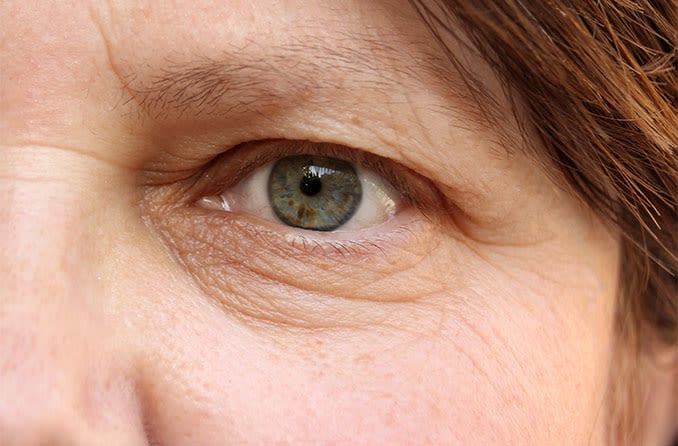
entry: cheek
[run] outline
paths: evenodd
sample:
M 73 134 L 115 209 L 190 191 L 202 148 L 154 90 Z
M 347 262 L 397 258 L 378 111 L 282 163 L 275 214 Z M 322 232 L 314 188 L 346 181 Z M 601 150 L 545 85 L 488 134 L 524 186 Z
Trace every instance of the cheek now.
M 542 284 L 539 295 L 519 281 L 495 276 L 468 287 L 465 296 L 440 296 L 441 302 L 464 300 L 464 307 L 441 304 L 420 313 L 424 324 L 399 325 L 397 329 L 382 326 L 294 331 L 224 316 L 223 310 L 209 303 L 191 283 L 170 283 L 156 263 L 152 271 L 143 271 L 145 281 L 133 280 L 146 303 L 141 310 L 137 306 L 135 328 L 145 334 L 138 339 L 148 430 L 159 444 L 222 444 L 225 438 L 235 444 L 338 444 L 411 444 L 414 439 L 421 444 L 584 444 L 601 433 L 603 421 L 599 416 L 607 375 L 606 345 L 610 336 L 605 316 L 582 317 L 578 315 L 610 313 L 599 303 L 574 313 L 553 302 L 582 302 L 581 290 L 558 286 L 549 280 Z

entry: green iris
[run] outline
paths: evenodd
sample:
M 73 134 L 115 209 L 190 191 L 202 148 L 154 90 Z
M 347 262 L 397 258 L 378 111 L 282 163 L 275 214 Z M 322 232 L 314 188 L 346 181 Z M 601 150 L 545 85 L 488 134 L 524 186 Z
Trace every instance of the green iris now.
M 282 158 L 275 162 L 268 180 L 268 193 L 270 202 L 275 213 L 282 222 L 290 226 L 319 231 L 331 231 L 343 225 L 355 214 L 362 197 L 362 189 L 360 180 L 353 166 L 348 162 L 334 158 L 310 155 L 299 155 Z

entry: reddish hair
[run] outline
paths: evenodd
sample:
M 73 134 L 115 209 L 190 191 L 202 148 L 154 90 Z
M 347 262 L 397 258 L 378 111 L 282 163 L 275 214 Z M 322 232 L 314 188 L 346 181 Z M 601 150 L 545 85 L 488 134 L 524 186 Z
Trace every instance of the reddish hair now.
M 625 0 L 549 0 L 545 1 L 497 0 L 439 0 L 435 3 L 411 0 L 441 44 L 447 37 L 459 37 L 457 29 L 462 30 L 511 90 L 518 94 L 527 109 L 528 117 L 540 138 L 550 164 L 555 164 L 571 189 L 594 210 L 617 228 L 622 237 L 621 280 L 616 319 L 618 347 L 614 375 L 611 379 L 609 429 L 612 444 L 638 444 L 642 422 L 638 415 L 642 363 L 649 346 L 657 340 L 674 349 L 678 341 L 678 320 L 676 280 L 676 204 L 678 177 L 676 150 L 678 146 L 678 78 L 676 74 L 678 11 L 673 1 Z M 483 93 L 476 88 L 475 94 L 480 98 Z

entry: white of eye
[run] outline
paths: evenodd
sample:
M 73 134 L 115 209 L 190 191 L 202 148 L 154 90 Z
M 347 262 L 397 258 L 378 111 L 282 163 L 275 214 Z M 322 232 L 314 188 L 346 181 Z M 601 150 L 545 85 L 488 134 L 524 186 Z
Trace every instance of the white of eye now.
M 275 222 L 289 227 L 276 216 L 268 197 L 268 180 L 275 161 L 259 168 L 228 190 L 217 196 L 211 196 L 205 197 L 198 201 L 198 205 L 205 208 L 237 213 L 246 213 L 268 221 Z M 362 191 L 362 199 L 354 215 L 335 231 L 352 231 L 364 229 L 377 225 L 390 219 L 397 213 L 402 201 L 402 197 L 389 182 L 374 172 L 359 166 L 354 167 L 361 183 Z

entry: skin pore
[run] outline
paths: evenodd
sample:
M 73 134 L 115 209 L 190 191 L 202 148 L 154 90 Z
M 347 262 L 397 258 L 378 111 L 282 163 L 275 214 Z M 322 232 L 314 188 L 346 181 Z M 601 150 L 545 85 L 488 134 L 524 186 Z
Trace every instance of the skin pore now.
M 520 131 L 509 98 L 488 65 L 462 43 L 449 42 L 460 62 L 482 84 L 496 119 L 486 120 L 464 82 L 406 1 L 249 2 L 200 0 L 168 2 L 4 2 L 0 7 L 0 276 L 0 434 L 3 444 L 202 445 L 243 444 L 604 444 L 615 302 L 618 282 L 619 238 L 523 149 L 540 144 L 529 129 Z M 230 212 L 198 206 L 199 199 L 232 189 L 280 147 L 306 141 L 304 148 L 352 161 L 372 159 L 378 173 L 406 198 L 394 218 L 369 228 L 323 233 L 291 228 L 248 212 Z

